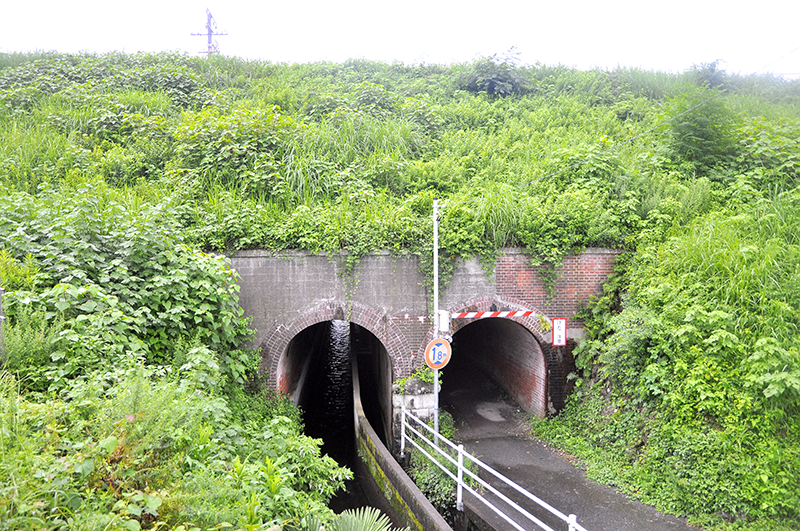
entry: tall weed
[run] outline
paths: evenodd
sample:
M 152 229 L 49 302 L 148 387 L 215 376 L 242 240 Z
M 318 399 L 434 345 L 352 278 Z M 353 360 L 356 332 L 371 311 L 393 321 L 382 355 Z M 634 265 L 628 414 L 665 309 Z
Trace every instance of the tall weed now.
M 58 352 L 60 347 L 61 333 L 65 328 L 66 324 L 63 318 L 47 319 L 44 312 L 27 308 L 14 313 L 13 318 L 3 323 L 4 344 L 0 365 L 4 371 L 14 374 L 24 387 L 31 390 L 42 391 L 46 390 L 49 384 L 45 376 L 45 369 L 51 362 L 51 357 Z

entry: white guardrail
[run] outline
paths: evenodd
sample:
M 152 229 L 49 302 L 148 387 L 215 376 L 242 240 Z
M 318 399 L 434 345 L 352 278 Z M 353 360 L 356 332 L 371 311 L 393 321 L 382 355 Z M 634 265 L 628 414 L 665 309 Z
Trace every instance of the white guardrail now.
M 457 445 L 438 434 L 425 423 L 403 408 L 401 427 L 401 458 L 405 457 L 406 442 L 408 442 L 446 473 L 457 485 L 457 509 L 463 512 L 463 490 L 465 489 L 516 529 L 520 531 L 528 530 L 513 519 L 467 483 L 465 475 L 513 508 L 517 512 L 546 531 L 556 531 L 528 512 L 465 466 L 464 460 L 467 459 L 517 492 L 536 503 L 567 524 L 569 531 L 589 531 L 577 523 L 577 518 L 575 514 L 566 515 L 551 506 L 465 451 L 462 445 Z M 439 454 L 456 467 L 457 473 L 451 471 L 429 453 L 422 445 L 407 434 L 407 430 L 426 443 L 428 448 Z M 456 452 L 457 459 L 437 445 L 440 440 Z M 424 428 L 435 438 L 436 442 L 432 441 L 406 419 L 411 419 L 416 426 Z

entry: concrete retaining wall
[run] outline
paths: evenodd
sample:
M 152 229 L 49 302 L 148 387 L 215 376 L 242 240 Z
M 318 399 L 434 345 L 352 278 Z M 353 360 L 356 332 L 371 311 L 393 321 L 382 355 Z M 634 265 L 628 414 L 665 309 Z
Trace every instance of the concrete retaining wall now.
M 359 415 L 357 446 L 359 457 L 366 469 L 400 521 L 402 525 L 409 527 L 412 531 L 453 531 L 447 523 L 423 495 L 381 442 L 365 417 Z

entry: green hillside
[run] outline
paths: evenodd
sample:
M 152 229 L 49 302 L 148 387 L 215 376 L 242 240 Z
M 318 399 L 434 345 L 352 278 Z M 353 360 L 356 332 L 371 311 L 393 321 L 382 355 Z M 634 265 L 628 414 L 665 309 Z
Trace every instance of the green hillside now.
M 550 283 L 555 279 L 563 256 L 594 245 L 625 249 L 606 296 L 584 310 L 589 336 L 576 353 L 575 393 L 561 416 L 533 423 L 534 432 L 584 459 L 589 474 L 710 529 L 800 529 L 800 139 L 800 81 L 728 75 L 714 64 L 698 65 L 679 75 L 630 69 L 580 71 L 562 66 L 516 65 L 513 55 L 448 66 L 369 62 L 274 64 L 221 57 L 195 59 L 180 55 L 0 54 L 0 277 L 8 320 L 0 412 L 0 523 L 0 529 L 57 529 L 71 518 L 76 529 L 195 524 L 208 529 L 226 520 L 237 526 L 300 521 L 309 512 L 331 519 L 323 505 L 347 472 L 317 458 L 275 463 L 276 444 L 307 445 L 287 404 L 260 391 L 256 353 L 241 346 L 251 332 L 239 306 L 234 276 L 218 253 L 251 248 L 347 252 L 352 265 L 372 250 L 416 253 L 430 274 L 432 200 L 445 204 L 440 225 L 441 266 L 445 280 L 455 258 L 477 254 L 489 264 L 502 246 L 525 247 Z M 183 406 L 169 425 L 124 401 L 144 390 Z M 123 474 L 132 462 L 152 464 L 151 475 Z M 247 499 L 230 494 L 247 483 Z M 207 393 L 205 403 L 182 398 Z

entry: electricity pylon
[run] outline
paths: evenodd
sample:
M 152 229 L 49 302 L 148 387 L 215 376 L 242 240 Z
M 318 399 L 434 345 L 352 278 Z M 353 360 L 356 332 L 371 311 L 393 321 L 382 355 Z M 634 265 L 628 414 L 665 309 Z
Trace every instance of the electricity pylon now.
M 208 7 L 206 10 L 207 15 L 206 32 L 204 33 L 192 33 L 191 36 L 201 36 L 206 35 L 208 40 L 207 50 L 198 53 L 219 54 L 219 44 L 211 37 L 228 35 L 227 31 L 217 32 L 217 24 Z

